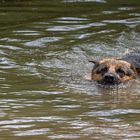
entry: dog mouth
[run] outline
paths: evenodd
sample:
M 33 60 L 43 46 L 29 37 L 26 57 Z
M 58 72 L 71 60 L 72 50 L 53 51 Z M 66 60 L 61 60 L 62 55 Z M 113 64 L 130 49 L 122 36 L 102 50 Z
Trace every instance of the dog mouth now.
M 116 82 L 110 82 L 101 81 L 97 82 L 97 85 L 102 88 L 112 89 L 113 87 L 113 89 L 116 88 L 120 88 L 120 87 L 122 83 L 118 81 Z
M 107 81 L 101 80 L 103 81 L 98 81 L 99 84 L 108 86 L 112 86 L 121 84 L 121 82 L 119 81 L 109 82 L 111 81 Z
M 112 74 L 106 74 L 102 77 L 104 78 L 100 81 L 97 82 L 101 85 L 108 86 L 116 86 L 122 83 L 121 82 L 119 79 L 117 79 L 119 78 Z

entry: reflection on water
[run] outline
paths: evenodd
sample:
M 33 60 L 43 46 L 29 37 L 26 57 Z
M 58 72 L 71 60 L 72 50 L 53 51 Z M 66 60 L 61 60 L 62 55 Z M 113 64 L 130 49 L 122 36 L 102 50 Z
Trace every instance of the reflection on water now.
M 128 0 L 127 2 L 123 1 L 99 0 L 63 0 L 59 1 L 31 0 L 28 2 L 24 0 L 14 0 L 12 1 L 6 0 L 1 2 L 0 11 L 0 71 L 0 120 L 0 139 L 5 140 L 13 139 L 22 140 L 26 138 L 31 140 L 58 139 L 75 139 L 80 140 L 107 139 L 129 139 L 138 140 L 140 137 L 140 129 L 139 116 L 140 112 L 139 105 L 140 92 L 139 79 L 128 84 L 120 88 L 109 89 L 100 87 L 90 80 L 91 70 L 93 66 L 88 60 L 98 60 L 105 57 L 120 57 L 125 53 L 135 49 L 139 49 L 140 43 L 140 13 L 139 15 L 140 5 L 139 1 L 134 1 Z

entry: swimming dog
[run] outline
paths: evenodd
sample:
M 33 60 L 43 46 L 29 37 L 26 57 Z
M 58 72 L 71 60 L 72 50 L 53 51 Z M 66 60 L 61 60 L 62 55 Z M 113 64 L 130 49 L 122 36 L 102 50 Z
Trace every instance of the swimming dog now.
M 110 58 L 100 59 L 102 60 L 95 62 L 97 61 L 89 61 L 93 63 L 94 63 L 93 69 L 92 70 L 91 79 L 97 82 L 98 84 L 106 86 L 111 86 L 118 85 L 122 83 L 126 83 L 126 82 L 137 78 L 140 73 L 140 51 L 136 51 L 138 52 L 132 52 L 125 55 L 121 58 L 120 59 L 116 58 Z

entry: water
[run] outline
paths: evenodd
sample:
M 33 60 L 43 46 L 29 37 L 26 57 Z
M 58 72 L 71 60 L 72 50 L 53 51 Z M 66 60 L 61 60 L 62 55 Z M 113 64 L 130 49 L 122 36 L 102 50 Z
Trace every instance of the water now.
M 28 1 L 24 0 L 4 0 L 0 2 L 0 140 L 23 140 L 27 139 L 34 140 L 64 140 L 68 139 L 73 140 L 91 140 L 95 139 L 99 140 L 103 139 L 108 140 L 120 139 L 127 140 L 136 140 L 140 139 L 140 124 L 139 117 L 140 111 L 139 107 L 140 103 L 140 94 L 139 79 L 130 83 L 119 89 L 103 89 L 99 87 L 93 82 L 89 80 L 91 72 L 92 66 L 88 61 L 91 60 L 97 60 L 104 57 L 120 57 L 125 53 L 140 47 L 140 1 L 136 0 L 119 1 L 107 0 L 62 0 L 58 1 L 42 0 L 32 0 Z

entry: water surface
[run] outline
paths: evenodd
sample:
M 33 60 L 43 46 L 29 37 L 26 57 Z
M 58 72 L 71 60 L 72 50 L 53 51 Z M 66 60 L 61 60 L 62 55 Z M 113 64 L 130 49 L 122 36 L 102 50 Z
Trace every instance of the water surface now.
M 75 140 L 91 140 L 95 139 L 99 140 L 103 139 L 108 140 L 120 139 L 127 140 L 136 140 L 140 139 L 140 122 L 139 118 L 140 112 L 140 94 L 139 79 L 119 89 L 105 89 L 98 87 L 95 83 L 90 80 L 90 76 L 93 65 L 88 62 L 90 60 L 97 60 L 106 57 L 121 57 L 122 55 L 135 49 L 139 49 L 140 43 L 140 1 L 136 0 L 119 1 L 107 0 L 47 0 L 32 0 L 28 1 L 24 0 L 4 0 L 0 2 L 0 140 L 25 140 L 25 138 L 29 140 L 64 140 L 68 139 Z

